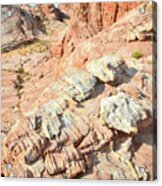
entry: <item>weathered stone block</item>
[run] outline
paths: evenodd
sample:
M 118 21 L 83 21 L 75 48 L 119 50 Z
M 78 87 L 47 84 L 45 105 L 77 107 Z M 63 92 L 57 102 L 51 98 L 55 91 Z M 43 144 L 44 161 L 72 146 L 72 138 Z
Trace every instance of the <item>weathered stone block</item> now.
M 120 81 L 120 77 L 124 71 L 126 67 L 125 68 L 125 63 L 123 59 L 119 57 L 115 56 L 105 56 L 103 57 L 92 61 L 87 64 L 87 69 L 92 75 L 96 77 L 100 80 L 104 82 L 109 82 L 107 83 L 113 82 L 111 83 L 116 83 Z
M 138 124 L 142 122 L 143 120 L 147 119 L 147 114 L 145 110 L 143 109 L 141 105 L 140 105 L 135 101 L 129 97 L 124 93 L 118 93 L 117 95 L 102 99 L 100 104 L 101 108 L 101 116 L 110 128 L 114 128 L 115 129 L 126 133 L 137 132 L 138 130 Z

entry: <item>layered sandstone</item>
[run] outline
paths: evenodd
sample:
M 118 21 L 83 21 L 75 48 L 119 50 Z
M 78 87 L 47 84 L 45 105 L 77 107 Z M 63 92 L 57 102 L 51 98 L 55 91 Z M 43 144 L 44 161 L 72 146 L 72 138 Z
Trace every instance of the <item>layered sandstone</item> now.
M 153 153 L 156 143 L 153 138 L 156 122 L 153 113 L 157 112 L 153 105 L 153 89 L 153 69 L 154 57 L 152 53 L 152 48 L 154 44 L 156 28 L 152 21 L 152 13 L 153 3 L 92 3 L 59 5 L 60 12 L 71 18 L 67 21 L 55 19 L 55 13 L 56 8 L 51 5 L 40 5 L 43 17 L 39 17 L 45 27 L 48 22 L 52 29 L 38 37 L 38 41 L 24 46 L 6 53 L 2 54 L 2 125 L 3 148 L 2 157 L 2 176 L 30 177 L 71 178 L 116 179 L 143 180 L 151 180 L 155 178 L 156 173 L 153 169 L 154 160 Z M 145 6 L 146 10 L 145 14 L 139 14 L 139 8 Z M 142 55 L 136 60 L 133 54 L 138 50 Z M 7 169 L 6 163 L 11 164 L 11 170 Z

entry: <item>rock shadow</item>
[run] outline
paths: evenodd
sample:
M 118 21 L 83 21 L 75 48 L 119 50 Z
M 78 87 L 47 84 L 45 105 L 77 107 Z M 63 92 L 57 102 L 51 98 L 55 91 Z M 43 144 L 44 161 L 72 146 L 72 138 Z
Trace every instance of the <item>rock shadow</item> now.
M 133 77 L 134 77 L 137 72 L 137 69 L 136 69 L 132 67 L 131 67 L 127 69 L 126 69 L 124 74 L 122 78 L 122 80 L 120 84 L 127 83 L 129 83 Z
M 104 92 L 105 88 L 105 84 L 103 83 L 97 83 L 92 94 L 91 98 L 96 98 L 97 97 Z
M 133 147 L 134 151 L 137 151 L 140 147 L 142 144 L 146 144 L 150 146 L 153 146 L 154 145 L 153 126 L 149 126 L 145 128 L 140 132 L 140 133 L 135 136 L 134 135 L 133 142 Z
M 62 22 L 66 19 L 70 19 L 70 16 L 65 13 L 59 9 L 57 7 L 56 9 L 56 16 L 58 20 Z

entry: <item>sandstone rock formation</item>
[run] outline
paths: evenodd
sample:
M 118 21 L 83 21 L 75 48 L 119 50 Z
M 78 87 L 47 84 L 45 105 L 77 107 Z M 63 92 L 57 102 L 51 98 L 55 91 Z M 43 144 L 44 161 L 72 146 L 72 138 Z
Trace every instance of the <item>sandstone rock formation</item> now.
M 79 19 L 81 22 L 82 23 L 87 24 L 89 31 L 91 31 L 91 33 L 96 33 L 100 31 L 105 28 L 109 27 L 130 10 L 137 6 L 138 5 L 142 3 L 140 2 L 130 2 L 132 3 L 122 2 L 120 3 L 116 2 L 108 3 L 105 2 L 101 3 L 81 3 L 83 4 L 77 3 L 59 4 L 59 8 L 64 12 L 71 17 L 70 22 L 71 20 L 71 25 L 72 27 L 75 23 L 76 25 Z M 80 26 L 79 23 L 78 26 Z
M 45 32 L 46 30 L 45 25 L 50 24 L 56 21 L 62 21 L 64 17 L 61 13 L 59 9 L 55 8 L 56 7 L 52 4 L 40 5 L 35 5 L 32 9 L 29 5 L 25 5 L 24 4 L 15 6 L 11 5 L 3 5 L 2 8 L 2 20 L 1 18 L 2 26 L 1 30 L 2 38 L 2 42 L 1 46 L 2 48 L 2 52 L 6 50 L 10 50 L 15 47 L 26 42 L 32 41 L 37 38 L 41 32 Z M 45 24 L 44 21 L 48 22 Z
M 52 5 L 40 5 L 33 8 L 26 6 L 12 6 L 13 9 L 21 10 L 27 12 L 33 20 L 37 20 L 34 25 L 38 25 L 38 21 L 46 30 L 34 42 L 2 54 L 2 149 L 2 176 L 29 177 L 109 179 L 150 180 L 154 180 L 156 175 L 154 154 L 156 145 L 155 135 L 156 121 L 156 109 L 153 105 L 154 93 L 155 88 L 152 82 L 157 78 L 153 76 L 153 68 L 156 60 L 151 52 L 154 45 L 156 28 L 152 20 L 154 4 L 145 2 L 135 3 L 125 3 L 84 3 L 60 5 L 58 10 Z M 18 18 L 14 18 L 14 22 L 21 20 L 24 15 L 18 13 Z M 139 7 L 145 7 L 145 14 L 139 14 Z M 60 20 L 57 16 L 57 10 L 62 15 Z M 64 16 L 71 17 L 64 21 Z M 7 20 L 11 22 L 12 15 Z M 135 57 L 134 53 L 141 54 Z
M 137 6 L 138 5 L 142 3 L 140 2 L 138 3 L 134 2 L 130 4 L 125 2 L 119 3 L 113 2 L 110 4 L 111 3 L 107 3 L 103 2 L 105 3 L 85 3 L 65 4 L 60 4 L 59 6 L 61 10 L 71 17 L 68 31 L 66 35 L 65 46 L 66 44 L 66 50 L 70 51 L 71 52 L 78 42 L 81 42 L 97 34 L 101 31 L 108 28 L 109 27 L 114 23 L 115 23 L 130 10 Z M 115 37 L 109 37 L 112 39 Z
M 139 5 L 136 9 L 129 11 L 126 15 L 121 18 L 115 23 L 109 27 L 106 28 L 96 34 L 92 35 L 93 37 L 82 39 L 79 33 L 84 33 L 84 37 L 87 32 L 83 29 L 87 29 L 87 25 L 83 25 L 79 24 L 79 28 L 75 27 L 73 28 L 69 28 L 65 37 L 63 47 L 64 54 L 63 57 L 63 61 L 67 60 L 71 64 L 75 64 L 75 60 L 78 66 L 81 60 L 84 62 L 90 59 L 95 59 L 106 55 L 107 50 L 110 54 L 116 52 L 120 49 L 121 51 L 121 45 L 126 46 L 127 42 L 138 41 L 147 41 L 142 44 L 145 44 L 150 40 L 154 40 L 153 35 L 156 31 L 156 26 L 154 22 L 150 21 L 153 16 L 152 10 L 154 9 L 151 5 L 148 4 L 144 5 Z M 147 10 L 144 15 L 139 13 L 139 9 L 145 5 Z M 124 51 L 122 50 L 119 55 L 123 55 Z M 115 45 L 109 46 L 115 41 Z M 145 49 L 141 46 L 142 50 Z M 111 49 L 111 53 L 109 50 Z
M 110 128 L 114 128 L 114 129 L 122 131 L 127 133 L 136 132 L 138 131 L 138 123 L 140 123 L 144 120 L 147 119 L 147 115 L 145 110 L 138 104 L 133 100 L 128 97 L 123 93 L 119 93 L 118 95 L 106 98 L 101 100 L 101 115 Z
M 104 56 L 103 58 L 93 61 L 87 64 L 87 70 L 93 75 L 101 80 L 101 81 L 106 82 L 113 82 L 117 83 L 122 78 L 120 77 L 124 72 L 125 68 L 123 59 L 120 58 L 115 56 Z
M 66 88 L 65 86 L 65 92 L 71 97 L 75 100 L 79 102 L 82 102 L 80 101 L 84 100 L 90 96 L 93 90 L 94 86 L 96 83 L 96 78 L 84 71 L 78 71 L 80 72 L 73 73 L 70 77 L 66 77 L 65 80 L 67 83 L 68 84 Z
M 24 42 L 28 41 L 32 41 L 35 37 L 35 29 L 34 20 L 30 14 L 29 14 L 24 10 L 17 6 L 7 5 L 3 5 L 2 8 L 1 31 L 2 37 L 1 46 L 4 51 L 12 48 Z

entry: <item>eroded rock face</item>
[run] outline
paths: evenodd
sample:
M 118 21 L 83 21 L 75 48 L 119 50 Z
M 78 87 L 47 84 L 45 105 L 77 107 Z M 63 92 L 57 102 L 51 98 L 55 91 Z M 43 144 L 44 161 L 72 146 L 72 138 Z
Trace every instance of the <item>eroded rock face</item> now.
M 20 44 L 28 41 L 32 41 L 35 37 L 34 29 L 36 29 L 34 24 L 34 20 L 31 15 L 24 10 L 17 6 L 7 5 L 3 5 L 1 11 L 2 11 L 1 26 L 1 46 L 3 50 L 6 50 L 11 49 L 16 46 Z
M 25 4 L 20 4 L 19 6 L 24 10 L 26 11 L 33 16 L 33 18 L 37 20 L 38 21 L 45 21 L 43 20 L 48 19 L 61 20 L 62 18 L 60 11 L 53 5 L 55 4 L 34 4 L 31 8 L 31 5 Z
M 130 3 L 124 2 L 120 3 L 116 2 L 108 3 L 104 2 L 102 3 L 76 3 L 70 4 L 72 3 L 64 4 L 59 4 L 59 8 L 64 12 L 71 17 L 71 25 L 76 24 L 79 19 L 82 23 L 84 23 L 88 25 L 87 31 L 88 29 L 90 34 L 95 34 L 102 30 L 102 29 L 106 28 L 114 23 L 125 14 L 129 11 L 134 8 L 138 5 L 142 3 L 140 1 L 139 3 L 135 2 Z
M 65 79 L 65 80 L 68 84 L 64 91 L 72 98 L 77 101 L 80 102 L 83 100 L 84 100 L 90 96 L 96 83 L 96 78 L 89 74 L 85 71 L 81 71 L 74 73 L 71 76 L 67 76 Z
M 104 57 L 97 60 L 95 60 L 87 64 L 87 70 L 94 76 L 98 78 L 102 81 L 104 82 L 115 83 L 119 82 L 120 77 L 124 71 L 125 69 L 124 63 L 125 63 L 123 59 L 115 56 L 104 56 Z
M 46 156 L 45 160 L 45 164 L 47 171 L 50 175 L 54 175 L 63 172 L 65 172 L 66 178 L 71 178 L 75 177 L 78 173 L 81 173 L 85 171 L 85 162 L 81 153 L 72 146 L 65 146 L 62 150 L 61 156 L 60 153 L 58 153 L 52 154 L 54 153 L 48 153 Z
M 152 26 L 151 12 L 152 8 L 150 4 L 145 3 L 140 6 L 146 6 L 146 15 L 139 15 L 139 6 L 133 10 L 128 11 L 137 5 L 134 3 L 88 3 L 84 4 L 67 4 L 66 9 L 71 18 L 66 23 L 60 22 L 53 17 L 54 10 L 52 5 L 48 5 L 36 7 L 32 10 L 40 9 L 34 14 L 42 20 L 47 20 L 46 24 L 55 30 L 41 37 L 41 47 L 48 43 L 48 47 L 45 51 L 37 50 L 35 45 L 26 53 L 22 50 L 18 53 L 14 50 L 8 53 L 2 54 L 3 78 L 2 84 L 3 96 L 2 105 L 3 109 L 2 144 L 3 149 L 2 156 L 2 176 L 35 177 L 65 178 L 123 179 L 136 180 L 152 180 L 156 174 L 153 170 L 153 153 L 154 146 L 153 133 L 154 121 L 152 103 L 153 99 L 152 68 L 154 63 L 152 53 L 154 28 Z M 24 78 L 29 73 L 29 80 L 24 79 L 22 95 L 13 86 L 13 81 L 17 80 L 18 75 Z M 132 57 L 135 51 L 139 51 L 143 54 L 139 60 Z M 9 172 L 6 167 L 7 162 L 13 166 Z M 25 10 L 30 12 L 30 8 L 21 6 Z M 17 68 L 21 62 L 23 68 Z
M 129 4 L 131 3 L 121 3 L 112 2 L 111 4 L 109 3 L 79 3 L 71 4 L 65 5 L 67 4 L 61 4 L 59 5 L 60 9 L 70 16 L 70 22 L 68 31 L 66 35 L 65 45 L 66 51 L 67 49 L 68 54 L 77 46 L 78 42 L 80 42 L 84 41 L 89 38 L 90 38 L 106 28 L 106 29 L 112 25 L 112 24 L 117 22 L 121 17 L 129 11 L 141 4 L 143 2 L 136 3 L 136 2 Z M 116 38 L 118 34 L 114 34 L 112 38 Z M 126 26 L 125 30 L 129 29 Z
M 7 50 L 10 50 L 17 46 L 26 42 L 30 42 L 39 37 L 42 33 L 46 32 L 50 28 L 46 28 L 48 24 L 54 24 L 54 27 L 57 21 L 59 21 L 57 22 L 63 21 L 64 18 L 59 9 L 55 8 L 56 7 L 52 4 L 47 4 L 43 5 L 39 4 L 32 7 L 28 5 L 22 4 L 16 6 L 12 5 L 3 5 L 2 7 L 1 32 L 2 38 L 1 45 L 3 50 L 1 51 L 3 52 Z
M 138 48 L 141 51 L 146 54 L 151 48 L 149 48 L 149 42 L 153 42 L 155 38 L 153 36 L 156 31 L 156 24 L 153 24 L 152 19 L 153 15 L 151 10 L 155 8 L 151 4 L 147 4 L 143 3 L 143 5 L 139 5 L 136 9 L 131 10 L 124 16 L 115 23 L 109 27 L 108 27 L 92 37 L 85 40 L 78 41 L 79 35 L 79 31 L 78 26 L 74 26 L 71 30 L 72 34 L 69 34 L 69 28 L 65 37 L 63 46 L 62 50 L 64 51 L 61 61 L 67 65 L 67 64 L 81 68 L 87 61 L 94 60 L 103 56 L 114 54 L 118 55 L 121 57 L 128 57 L 132 57 L 132 55 L 134 48 Z M 84 25 L 81 29 L 81 33 L 84 33 L 84 36 L 87 35 L 85 30 L 88 26 Z M 144 6 L 146 11 L 145 14 L 140 14 L 139 9 Z M 82 25 L 80 23 L 80 28 Z
M 8 153 L 11 153 L 11 155 L 13 158 L 20 155 L 21 154 L 23 154 L 24 162 L 25 160 L 26 164 L 32 164 L 39 159 L 40 155 L 41 156 L 46 145 L 46 139 L 44 139 L 40 136 L 34 132 L 32 131 L 33 132 L 29 131 L 31 132 L 21 132 L 24 134 L 16 135 L 15 135 L 11 133 L 11 138 L 6 141 L 5 145 L 8 146 Z
M 101 114 L 104 120 L 108 125 L 111 128 L 128 133 L 135 132 L 137 132 L 138 128 L 138 124 L 142 122 L 143 120 L 147 119 L 147 114 L 145 110 L 137 103 L 132 99 L 127 96 L 127 95 L 123 93 L 119 93 L 118 95 L 106 98 L 101 100 Z
M 56 103 L 58 103 L 58 99 L 54 100 L 42 106 L 42 110 L 43 111 L 39 110 L 40 117 L 42 120 L 39 128 L 35 128 L 31 129 L 31 121 L 34 122 L 32 126 L 37 126 L 38 119 L 32 120 L 31 112 L 25 116 L 28 117 L 25 123 L 26 127 L 24 130 L 18 133 L 18 129 L 19 125 L 9 133 L 9 137 L 5 141 L 5 145 L 7 148 L 5 152 L 6 155 L 12 155 L 9 159 L 15 157 L 12 161 L 12 164 L 16 163 L 15 161 L 16 157 L 20 157 L 23 158 L 26 165 L 33 175 L 39 175 L 42 173 L 37 170 L 37 165 L 41 168 L 40 171 L 43 170 L 50 176 L 63 173 L 63 178 L 73 178 L 79 174 L 86 172 L 86 164 L 85 157 L 87 153 L 91 153 L 96 152 L 100 149 L 104 147 L 110 140 L 112 136 L 112 132 L 107 128 L 103 126 L 98 126 L 94 127 L 89 125 L 84 119 L 83 117 L 71 112 L 70 108 L 66 107 L 66 110 L 59 111 L 57 116 L 56 113 Z M 40 156 L 45 156 L 45 161 L 41 162 Z M 48 121 L 42 116 L 45 115 L 50 119 Z M 44 113 L 46 105 L 49 105 L 48 109 Z M 56 125 L 59 126 L 59 130 L 56 129 Z M 37 109 L 34 113 L 38 113 Z M 29 121 L 29 116 L 30 118 L 30 124 Z M 61 100 L 60 102 L 64 104 Z
M 111 30 L 109 33 L 108 40 L 111 41 L 133 41 L 138 40 L 143 41 L 150 40 L 154 40 L 153 33 L 152 31 L 156 29 L 154 23 L 149 21 L 153 15 L 152 11 L 149 10 L 153 8 L 151 5 L 147 4 L 143 6 L 146 8 L 146 12 L 147 13 L 143 14 L 137 13 L 138 9 L 133 10 L 127 15 L 122 18 L 124 19 L 120 19 L 117 23 L 112 26 L 113 28 L 113 30 L 110 26 L 109 30 Z M 137 7 L 140 9 L 140 7 L 144 7 L 142 6 Z M 142 22 L 143 26 L 141 24 Z

